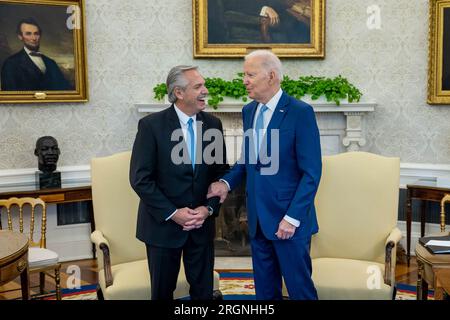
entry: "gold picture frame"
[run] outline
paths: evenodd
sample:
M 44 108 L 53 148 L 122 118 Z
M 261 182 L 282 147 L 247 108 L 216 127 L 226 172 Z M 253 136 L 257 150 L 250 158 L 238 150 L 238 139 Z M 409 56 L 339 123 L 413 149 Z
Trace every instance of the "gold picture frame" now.
M 85 25 L 85 13 L 84 0 L 0 0 L 0 103 L 16 104 L 25 103 L 88 102 L 88 90 Z
M 239 0 L 192 0 L 193 16 L 193 52 L 194 58 L 234 58 L 243 57 L 251 51 L 257 49 L 270 49 L 280 57 L 291 58 L 325 58 L 325 0 L 268 0 L 264 1 L 252 0 L 245 1 Z
M 450 0 L 430 0 L 429 5 L 429 28 L 430 32 L 429 37 L 429 59 L 428 82 L 428 96 L 427 100 L 428 104 L 450 104 Z

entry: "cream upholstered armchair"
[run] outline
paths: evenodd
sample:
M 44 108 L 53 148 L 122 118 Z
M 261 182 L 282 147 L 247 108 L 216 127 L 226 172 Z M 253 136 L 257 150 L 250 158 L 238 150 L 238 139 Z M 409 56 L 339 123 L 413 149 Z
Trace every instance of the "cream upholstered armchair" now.
M 312 237 L 311 248 L 313 279 L 320 299 L 393 299 L 395 289 L 396 247 L 401 238 L 401 232 L 397 227 L 399 187 L 399 159 L 386 157 L 363 152 L 351 152 L 332 156 L 323 157 L 322 177 L 315 200 L 319 226 L 319 232 Z
M 150 280 L 145 245 L 135 237 L 139 198 L 129 184 L 129 171 L 131 152 L 123 152 L 111 156 L 91 159 L 91 172 L 93 205 L 96 229 L 91 235 L 91 241 L 96 244 L 99 273 L 99 298 L 115 300 L 147 300 L 151 297 Z M 189 287 L 184 272 L 182 262 L 174 297 L 176 299 L 189 296 Z M 219 290 L 219 275 L 215 271 L 214 278 L 214 290 Z

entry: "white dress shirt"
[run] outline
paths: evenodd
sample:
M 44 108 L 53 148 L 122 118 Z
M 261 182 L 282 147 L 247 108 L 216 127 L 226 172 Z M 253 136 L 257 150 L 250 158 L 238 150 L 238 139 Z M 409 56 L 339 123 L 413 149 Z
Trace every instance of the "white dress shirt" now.
M 265 112 L 263 116 L 264 128 L 266 130 L 280 99 L 283 92 L 280 88 L 277 93 L 265 104 L 268 108 Z M 289 216 L 285 214 L 284 219 L 294 226 L 299 227 L 300 225 L 300 221 Z M 259 103 L 257 107 L 253 121 L 253 128 L 255 128 L 256 124 L 256 120 L 262 107 L 264 104 Z M 222 181 L 226 184 L 230 191 L 230 185 L 226 180 L 220 179 Z M 253 130 L 254 140 L 256 142 L 256 132 L 257 131 Z
M 40 69 L 43 74 L 45 74 L 46 70 L 46 66 L 42 58 L 43 57 L 38 56 L 34 56 L 30 55 L 31 50 L 30 50 L 26 47 L 24 47 L 25 52 L 26 52 L 35 65 Z
M 194 134 L 194 140 L 197 141 L 197 127 L 196 114 L 190 117 L 183 112 L 174 104 L 174 108 L 178 117 L 185 141 L 186 141 L 187 144 L 187 137 L 188 123 L 189 119 L 193 118 L 193 123 L 192 123 Z M 176 209 L 167 219 L 166 217 L 166 221 L 172 218 L 172 217 L 177 211 Z

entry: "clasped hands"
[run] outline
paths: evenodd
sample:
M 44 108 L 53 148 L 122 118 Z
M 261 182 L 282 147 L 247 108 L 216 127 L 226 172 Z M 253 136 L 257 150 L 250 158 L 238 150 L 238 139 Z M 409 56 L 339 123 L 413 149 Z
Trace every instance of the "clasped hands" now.
M 172 216 L 172 220 L 178 224 L 183 227 L 183 231 L 189 231 L 200 228 L 203 224 L 205 220 L 209 215 L 208 209 L 204 206 L 201 206 L 194 209 L 187 208 L 187 207 L 176 210 L 178 211 Z

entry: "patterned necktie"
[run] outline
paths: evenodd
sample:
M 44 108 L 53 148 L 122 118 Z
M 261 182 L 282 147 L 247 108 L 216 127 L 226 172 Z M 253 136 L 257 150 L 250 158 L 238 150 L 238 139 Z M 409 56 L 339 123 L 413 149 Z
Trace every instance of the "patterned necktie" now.
M 191 118 L 189 118 L 188 123 L 188 141 L 189 151 L 191 162 L 194 171 L 195 167 L 195 139 L 193 127 L 193 119 Z
M 264 122 L 264 114 L 269 108 L 265 105 L 264 104 L 261 108 L 255 123 L 256 139 L 257 142 L 256 147 L 257 147 L 256 154 L 257 156 L 259 153 L 259 149 L 260 151 L 263 136 Z

